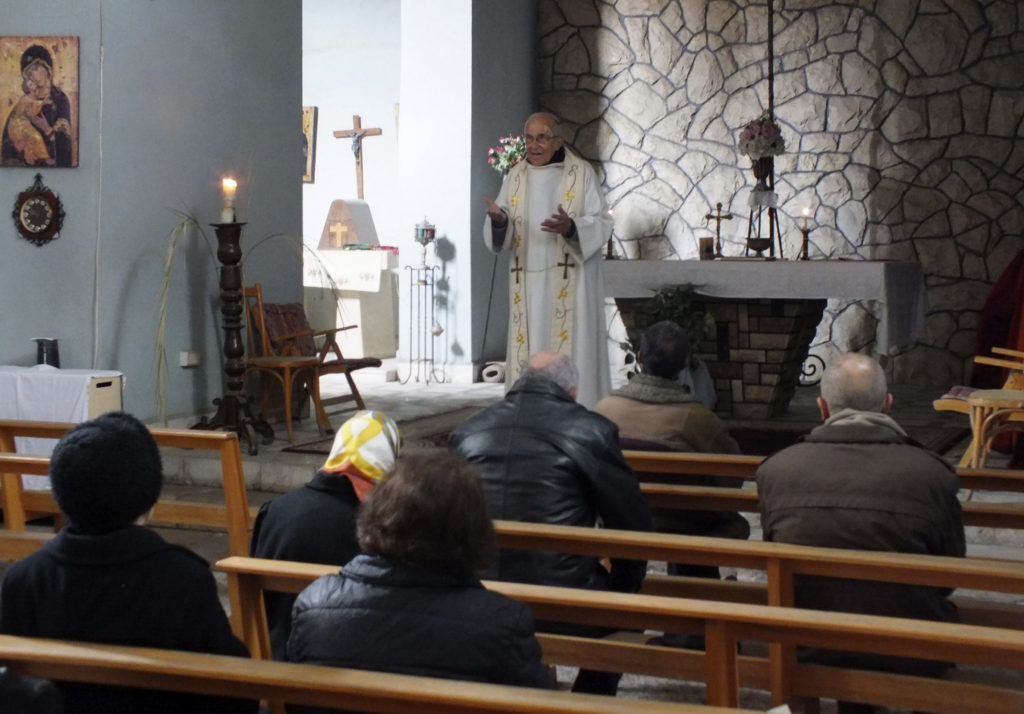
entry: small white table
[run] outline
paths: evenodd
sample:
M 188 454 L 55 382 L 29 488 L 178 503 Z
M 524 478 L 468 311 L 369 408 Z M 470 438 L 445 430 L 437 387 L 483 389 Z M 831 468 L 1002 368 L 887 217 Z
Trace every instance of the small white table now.
M 77 423 L 109 411 L 122 408 L 122 372 L 111 370 L 60 369 L 47 365 L 37 365 L 32 367 L 0 366 L 0 419 L 64 422 Z M 56 441 L 51 439 L 32 439 L 19 437 L 15 440 L 18 453 L 50 454 Z M 49 478 L 44 476 L 22 475 L 23 486 L 27 489 L 49 488 Z

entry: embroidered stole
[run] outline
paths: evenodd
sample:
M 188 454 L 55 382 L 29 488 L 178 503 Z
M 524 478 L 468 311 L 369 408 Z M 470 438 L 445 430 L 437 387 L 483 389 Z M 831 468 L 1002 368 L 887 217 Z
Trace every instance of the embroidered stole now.
M 509 176 L 509 226 L 513 239 L 510 254 L 511 273 L 509 287 L 508 361 L 506 365 L 507 385 L 514 383 L 531 352 L 527 318 L 528 303 L 526 274 L 527 231 L 540 231 L 539 225 L 543 217 L 534 216 L 531 225 L 525 224 L 528 213 L 527 163 L 523 161 L 511 170 Z M 571 357 L 574 334 L 575 307 L 576 261 L 568 249 L 563 236 L 556 237 L 559 258 L 554 273 L 556 283 L 550 323 L 550 349 Z M 558 190 L 559 202 L 568 215 L 575 218 L 583 208 L 585 193 L 582 159 L 566 149 L 562 175 Z

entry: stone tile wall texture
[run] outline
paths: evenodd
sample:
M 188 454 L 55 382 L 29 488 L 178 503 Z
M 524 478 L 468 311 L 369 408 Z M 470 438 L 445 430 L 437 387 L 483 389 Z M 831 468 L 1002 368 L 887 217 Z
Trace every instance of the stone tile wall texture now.
M 785 256 L 797 256 L 801 237 L 797 226 L 807 208 L 816 227 L 810 235 L 811 258 L 908 259 L 920 261 L 927 282 L 927 334 L 893 356 L 893 376 L 897 382 L 944 386 L 966 378 L 980 310 L 994 281 L 1024 244 L 1024 4 L 1013 0 L 774 0 L 774 112 L 788 146 L 774 161 Z M 765 0 L 542 0 L 539 11 L 541 104 L 564 120 L 569 141 L 598 168 L 614 216 L 616 252 L 627 257 L 696 259 L 698 237 L 713 234 L 705 217 L 719 201 L 735 218 L 723 224 L 723 253 L 742 255 L 753 178 L 748 158 L 737 153 L 737 136 L 743 125 L 768 108 L 767 7 Z M 827 360 L 840 351 L 873 348 L 875 320 L 870 303 L 830 301 L 811 351 Z

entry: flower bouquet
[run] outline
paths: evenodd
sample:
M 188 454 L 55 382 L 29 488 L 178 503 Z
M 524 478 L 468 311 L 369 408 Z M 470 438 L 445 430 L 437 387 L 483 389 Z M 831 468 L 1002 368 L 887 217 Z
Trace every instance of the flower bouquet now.
M 738 146 L 740 153 L 748 156 L 754 161 L 763 158 L 782 154 L 785 149 L 785 143 L 779 126 L 766 111 L 762 116 L 746 124 L 740 134 Z
M 526 154 L 525 142 L 521 136 L 507 136 L 498 138 L 498 146 L 488 149 L 488 163 L 497 171 L 504 176 L 513 167 L 525 158 Z

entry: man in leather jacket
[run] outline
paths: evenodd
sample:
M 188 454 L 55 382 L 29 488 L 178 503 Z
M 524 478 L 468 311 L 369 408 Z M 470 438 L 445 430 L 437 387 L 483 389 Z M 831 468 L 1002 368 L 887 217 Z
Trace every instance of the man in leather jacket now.
M 637 479 L 621 453 L 616 425 L 575 402 L 578 373 L 574 364 L 566 356 L 547 351 L 534 354 L 505 398 L 459 426 L 451 435 L 449 448 L 473 464 L 482 480 L 491 518 L 592 528 L 599 520 L 605 528 L 651 531 L 651 515 L 641 493 Z M 491 569 L 482 575 L 486 578 L 526 583 L 627 592 L 638 591 L 646 571 L 646 562 L 612 559 L 610 572 L 595 557 L 501 549 Z M 582 671 L 573 686 L 574 691 L 615 694 L 620 674 Z M 538 622 L 538 630 L 568 632 L 567 627 Z M 571 632 L 599 637 L 607 633 L 576 628 Z

